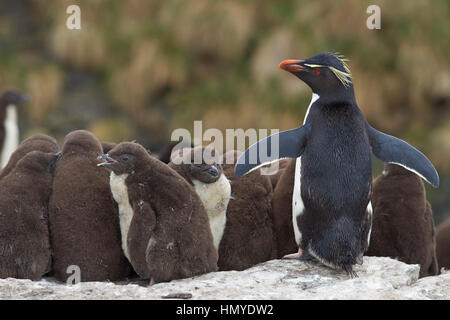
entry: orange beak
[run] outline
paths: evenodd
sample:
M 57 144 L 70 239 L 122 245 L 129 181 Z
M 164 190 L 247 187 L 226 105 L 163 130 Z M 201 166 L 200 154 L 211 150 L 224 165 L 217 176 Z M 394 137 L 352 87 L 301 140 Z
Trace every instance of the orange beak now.
M 279 65 L 279 67 L 284 70 L 291 72 L 299 72 L 303 70 L 305 68 L 297 64 L 303 60 L 291 59 L 290 59 L 282 61 Z

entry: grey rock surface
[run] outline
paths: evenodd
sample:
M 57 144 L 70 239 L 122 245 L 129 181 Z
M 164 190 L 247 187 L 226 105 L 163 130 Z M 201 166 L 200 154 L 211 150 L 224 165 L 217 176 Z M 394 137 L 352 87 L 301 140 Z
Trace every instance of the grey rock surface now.
M 331 269 L 315 262 L 302 262 L 294 260 L 271 260 L 243 271 L 214 272 L 191 278 L 162 283 L 147 287 L 145 282 L 123 283 L 87 282 L 71 285 L 60 283 L 50 278 L 36 281 L 13 279 L 0 279 L 0 299 L 154 299 L 173 298 L 243 300 L 250 299 L 418 299 L 450 299 L 450 272 L 444 272 L 440 275 L 418 279 L 419 265 L 409 265 L 389 258 L 379 257 L 364 257 L 364 265 L 354 267 L 359 278 L 350 279 L 345 272 Z

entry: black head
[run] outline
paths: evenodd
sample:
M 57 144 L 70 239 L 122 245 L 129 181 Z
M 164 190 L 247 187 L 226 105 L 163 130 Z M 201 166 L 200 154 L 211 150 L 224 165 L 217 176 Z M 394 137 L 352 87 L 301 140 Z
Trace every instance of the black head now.
M 218 164 L 213 165 L 211 164 L 201 163 L 203 164 L 191 164 L 189 165 L 190 169 L 190 174 L 193 179 L 196 179 L 205 183 L 212 183 L 218 180 L 220 176 L 222 173 L 222 167 Z
M 145 164 L 145 159 L 151 158 L 150 157 L 146 149 L 140 145 L 136 143 L 130 142 L 124 142 L 119 144 L 111 150 L 108 154 L 104 154 L 98 157 L 98 159 L 102 159 L 106 161 L 97 165 L 103 167 L 112 170 L 116 175 L 129 174 L 134 173 L 137 168 Z
M 16 105 L 26 102 L 29 100 L 28 96 L 22 94 L 15 90 L 11 89 L 7 89 L 0 94 L 0 107 L 6 107 L 6 106 L 11 104 Z
M 209 147 L 198 146 L 194 148 L 184 148 L 177 151 L 177 154 L 173 154 L 173 160 L 170 165 L 173 166 L 178 166 L 184 173 L 183 175 L 188 177 L 191 181 L 195 179 L 207 184 L 212 183 L 218 180 L 223 172 L 222 166 L 220 164 L 217 159 L 215 150 Z
M 315 93 L 322 97 L 328 93 L 334 93 L 338 91 L 347 91 L 353 93 L 353 88 L 350 71 L 343 57 L 330 53 L 321 53 L 305 60 L 292 59 L 284 61 L 280 63 L 280 68 L 292 73 L 306 83 L 312 90 Z

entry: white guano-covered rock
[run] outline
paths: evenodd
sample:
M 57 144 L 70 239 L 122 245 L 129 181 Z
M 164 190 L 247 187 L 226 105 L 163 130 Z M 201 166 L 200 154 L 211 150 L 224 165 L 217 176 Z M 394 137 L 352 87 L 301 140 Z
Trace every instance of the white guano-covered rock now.
M 85 282 L 74 285 L 66 285 L 49 278 L 38 281 L 11 279 L 0 279 L 0 299 L 160 299 L 168 297 L 198 299 L 222 299 L 226 300 L 255 299 L 450 299 L 450 272 L 444 272 L 438 276 L 428 277 L 418 280 L 419 266 L 406 264 L 389 258 L 377 257 L 364 257 L 364 265 L 355 267 L 358 278 L 350 279 L 345 272 L 331 269 L 315 262 L 304 262 L 288 260 L 272 260 L 243 271 L 233 271 L 209 273 L 197 277 L 161 283 L 148 287 L 141 281 L 130 283 Z

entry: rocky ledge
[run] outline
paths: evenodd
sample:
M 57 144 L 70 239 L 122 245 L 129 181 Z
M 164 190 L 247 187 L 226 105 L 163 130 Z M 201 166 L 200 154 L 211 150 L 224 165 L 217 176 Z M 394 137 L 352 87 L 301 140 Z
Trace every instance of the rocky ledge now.
M 196 277 L 157 284 L 150 287 L 145 286 L 142 282 L 122 283 L 98 282 L 87 282 L 74 285 L 67 285 L 48 278 L 38 281 L 11 279 L 0 279 L 0 299 L 166 299 L 170 298 L 191 299 L 221 299 L 230 300 L 243 299 L 247 300 L 260 299 L 450 299 L 450 271 L 444 272 L 440 275 L 418 279 L 419 265 L 409 265 L 389 258 L 377 257 L 364 257 L 364 265 L 354 267 L 360 277 L 351 279 L 344 273 L 326 267 L 318 263 L 282 260 L 272 260 L 243 271 L 233 271 L 209 273 Z

